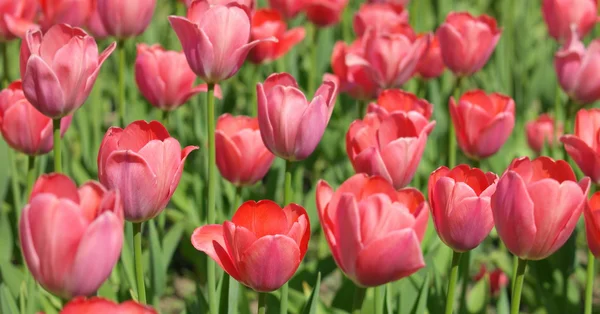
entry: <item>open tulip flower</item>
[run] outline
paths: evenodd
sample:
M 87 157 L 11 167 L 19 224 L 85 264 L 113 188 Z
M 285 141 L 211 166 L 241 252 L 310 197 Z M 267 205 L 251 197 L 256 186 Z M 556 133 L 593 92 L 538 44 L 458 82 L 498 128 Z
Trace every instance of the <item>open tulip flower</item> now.
M 354 16 L 353 27 L 356 36 L 360 37 L 364 35 L 369 28 L 379 32 L 393 32 L 400 26 L 408 23 L 408 12 L 403 6 L 386 3 L 379 4 L 363 4 Z
M 133 301 L 128 301 L 121 304 L 114 303 L 113 301 L 97 297 L 93 297 L 88 299 L 81 297 L 74 299 L 65 305 L 65 307 L 61 310 L 60 314 L 139 314 L 156 314 L 157 312 L 150 307 L 141 305 Z
M 582 37 L 592 30 L 598 19 L 597 14 L 598 10 L 597 5 L 597 0 L 544 0 L 542 7 L 543 17 L 546 23 L 550 35 L 557 40 L 562 41 L 566 40 L 569 36 L 571 32 L 571 28 L 575 27 L 576 32 Z
M 84 27 L 91 14 L 93 11 L 94 0 L 39 0 L 42 12 L 41 25 L 45 31 L 51 28 L 53 25 L 62 23 L 67 24 L 73 27 Z
M 527 143 L 532 150 L 538 154 L 542 153 L 542 148 L 546 145 L 552 147 L 557 145 L 557 140 L 563 133 L 562 125 L 558 125 L 558 130 L 555 131 L 555 122 L 553 118 L 547 114 L 541 114 L 536 120 L 530 121 L 526 124 L 525 130 L 526 130 Z
M 250 61 L 257 64 L 278 59 L 282 57 L 292 49 L 297 44 L 303 40 L 305 36 L 305 31 L 303 27 L 298 27 L 288 30 L 286 23 L 283 19 L 282 15 L 277 11 L 272 9 L 260 9 L 255 12 L 252 18 L 251 40 L 258 40 L 275 37 L 278 41 L 276 42 L 266 42 L 260 43 L 251 50 L 249 54 Z
M 230 221 L 226 221 L 221 225 L 207 225 L 196 229 L 192 235 L 191 240 L 194 247 L 198 250 L 204 252 L 221 266 L 230 276 L 247 286 L 259 292 L 267 292 L 277 290 L 293 276 L 306 253 L 310 236 L 310 229 L 309 218 L 304 208 L 296 204 L 290 204 L 283 208 L 270 200 L 263 200 L 258 202 L 248 201 L 241 205 Z
M 564 144 L 565 149 L 571 158 L 576 162 L 578 166 L 585 175 L 590 177 L 595 184 L 600 184 L 600 109 L 588 109 L 590 110 L 581 109 L 577 114 L 575 122 L 574 134 L 568 134 L 561 137 L 561 140 Z
M 331 65 L 334 75 L 339 82 L 340 92 L 347 93 L 352 97 L 359 100 L 370 100 L 377 97 L 379 90 L 378 86 L 371 79 L 369 72 L 362 66 L 348 61 L 347 56 L 358 55 L 363 55 L 363 40 L 359 38 L 349 45 L 342 41 L 338 41 L 334 46 L 331 58 Z
M 525 157 L 514 160 L 497 183 L 496 191 L 492 198 L 491 204 L 497 233 L 509 251 L 523 260 L 540 260 L 548 257 L 558 250 L 567 241 L 574 229 L 580 217 L 585 206 L 590 185 L 590 180 L 587 176 L 577 183 L 575 175 L 568 163 L 562 160 L 555 161 L 547 157 L 540 157 L 534 160 Z
M 376 103 L 370 103 L 368 107 L 368 113 L 376 113 L 381 121 L 394 112 L 404 112 L 411 116 L 411 120 L 415 121 L 420 125 L 425 125 L 431 117 L 433 110 L 433 105 L 428 102 L 427 100 L 418 98 L 416 95 L 399 89 L 389 89 L 380 93 Z
M 584 216 L 586 233 L 586 237 L 589 249 L 596 258 L 600 258 L 600 192 L 595 192 L 592 196 L 587 203 L 584 209 Z
M 20 241 L 26 263 L 34 278 L 47 290 L 63 298 L 70 298 L 76 296 L 86 296 L 94 294 L 110 274 L 120 256 L 123 240 L 123 211 L 118 191 L 108 191 L 97 182 L 91 181 L 78 188 L 70 178 L 61 174 L 50 174 L 41 176 L 35 183 L 28 203 L 23 210 L 19 225 Z
M 410 188 L 396 191 L 391 184 L 381 177 L 370 177 L 365 174 L 356 174 L 347 180 L 335 191 L 323 180 L 318 182 L 316 194 L 317 209 L 321 225 L 335 261 L 342 271 L 359 286 L 366 287 L 378 286 L 410 275 L 425 266 L 420 244 L 426 231 L 428 216 L 428 208 L 423 196 L 418 190 Z
M 307 19 L 314 24 L 320 27 L 328 27 L 336 24 L 340 21 L 342 13 L 349 0 L 302 0 L 304 2 L 303 9 L 306 13 Z M 299 2 L 300 0 L 295 0 Z
M 24 37 L 27 31 L 32 28 L 37 28 L 37 25 L 33 22 L 38 9 L 38 0 L 10 0 L 2 2 L 2 9 L 0 9 L 0 42 L 2 42 Z
M 97 13 L 104 28 L 109 35 L 119 38 L 125 38 L 139 35 L 143 33 L 150 23 L 156 6 L 156 0 L 132 0 L 128 1 L 114 0 L 95 0 Z

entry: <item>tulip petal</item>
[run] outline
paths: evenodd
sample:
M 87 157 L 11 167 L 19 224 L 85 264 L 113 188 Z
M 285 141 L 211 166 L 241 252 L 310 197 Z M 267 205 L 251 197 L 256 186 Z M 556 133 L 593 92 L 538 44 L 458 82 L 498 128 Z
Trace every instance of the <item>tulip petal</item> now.
M 339 229 L 335 231 L 335 236 L 338 242 L 340 256 L 339 267 L 351 278 L 355 277 L 358 256 L 363 248 L 361 233 L 361 223 L 359 213 L 359 209 L 353 194 L 345 193 L 341 195 L 337 208 L 336 216 L 334 218 L 335 224 Z
M 216 162 L 218 168 L 222 176 L 229 181 L 236 185 L 240 183 L 240 175 L 239 168 L 242 163 L 241 153 L 235 144 L 224 132 L 217 130 L 215 134 Z
M 116 48 L 116 42 L 112 42 L 99 56 L 97 66 L 88 78 L 87 78 L 84 91 L 79 95 L 78 102 L 83 103 L 87 98 L 91 92 L 100 70 L 104 62 L 112 53 Z
M 509 137 L 514 127 L 514 116 L 509 113 L 501 113 L 495 117 L 491 123 L 485 128 L 481 130 L 476 144 L 479 157 L 483 158 L 488 157 L 498 152 Z
M 47 63 L 36 55 L 32 55 L 29 59 L 27 63 L 25 74 L 23 78 L 23 90 L 25 95 L 32 105 L 43 114 L 52 118 L 61 118 L 69 113 L 65 107 L 65 101 L 59 80 Z
M 80 198 L 76 184 L 67 176 L 55 173 L 43 175 L 37 179 L 32 189 L 29 200 L 31 201 L 35 197 L 40 194 L 51 194 L 60 199 L 68 199 L 76 204 L 80 204 Z
M 267 200 L 262 200 L 257 203 L 253 201 L 247 201 L 240 206 L 232 218 L 232 222 L 237 226 L 242 226 L 254 233 L 257 238 L 259 238 L 267 235 L 286 234 L 288 230 L 287 218 L 285 213 L 277 203 Z
M 300 121 L 297 128 L 299 128 L 296 134 L 294 155 L 297 160 L 302 160 L 308 157 L 315 149 L 321 140 L 329 119 L 328 108 L 324 98 L 319 95 L 310 103 L 300 118 Z
M 600 181 L 600 156 L 594 150 L 578 137 L 571 135 L 564 135 L 560 140 L 565 144 L 565 149 L 569 155 L 577 164 L 584 174 L 590 177 L 594 182 L 599 183 Z
M 199 76 L 208 83 L 213 83 L 207 78 L 212 78 L 213 74 L 213 69 L 215 62 L 215 54 L 213 45 L 207 35 L 207 34 L 200 30 L 197 25 L 184 18 L 176 16 L 170 16 L 169 20 L 180 41 L 191 69 Z
M 227 247 L 225 243 L 223 226 L 214 224 L 215 225 L 206 225 L 195 229 L 191 237 L 192 244 L 196 249 L 205 253 L 210 257 L 225 271 L 236 280 L 241 281 L 241 278 L 233 262 L 229 252 L 226 249 Z

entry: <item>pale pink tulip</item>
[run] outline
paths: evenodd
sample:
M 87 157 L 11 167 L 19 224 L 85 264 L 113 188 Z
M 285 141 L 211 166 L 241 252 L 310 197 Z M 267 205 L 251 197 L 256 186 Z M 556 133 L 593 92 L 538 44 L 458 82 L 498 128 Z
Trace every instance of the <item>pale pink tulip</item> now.
M 96 0 L 96 9 L 104 28 L 109 35 L 119 38 L 126 38 L 140 35 L 146 30 L 152 19 L 156 5 L 156 0 Z
M 600 184 L 600 109 L 591 109 L 587 110 L 581 109 L 577 114 L 575 122 L 574 134 L 568 134 L 561 137 L 561 141 L 570 157 L 574 160 L 585 175 L 590 177 L 595 184 Z
M 45 32 L 46 31 L 56 24 L 67 24 L 73 27 L 83 27 L 91 15 L 93 10 L 94 0 L 40 0 L 42 14 L 41 19 L 41 25 Z
M 594 27 L 598 20 L 597 13 L 597 0 L 544 0 L 542 7 L 543 16 L 551 36 L 557 40 L 562 41 L 566 40 L 570 36 L 572 26 L 582 38 Z
M 399 27 L 404 24 L 408 24 L 408 12 L 403 6 L 386 3 L 379 4 L 363 4 L 358 11 L 354 14 L 353 27 L 354 31 L 359 38 L 366 33 L 368 29 L 372 29 L 378 32 L 394 32 Z

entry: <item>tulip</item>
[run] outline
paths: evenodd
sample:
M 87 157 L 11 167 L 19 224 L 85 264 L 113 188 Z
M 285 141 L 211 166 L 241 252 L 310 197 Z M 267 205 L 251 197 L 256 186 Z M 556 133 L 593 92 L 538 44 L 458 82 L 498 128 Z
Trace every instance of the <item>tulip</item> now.
M 398 111 L 407 113 L 413 121 L 420 125 L 426 125 L 431 117 L 433 110 L 433 105 L 428 102 L 427 100 L 418 98 L 416 95 L 399 89 L 389 89 L 380 93 L 376 103 L 369 104 L 368 109 L 368 113 L 376 113 L 381 121 L 390 115 L 390 114 Z
M 251 10 L 255 10 L 254 9 L 256 5 L 254 0 L 185 0 L 186 6 L 189 7 L 191 6 L 193 2 L 197 1 L 201 2 L 204 1 L 211 5 L 226 5 L 230 3 L 236 3 L 245 6 Z
M 49 30 L 53 25 L 62 23 L 67 24 L 73 27 L 81 27 L 85 25 L 93 10 L 94 0 L 40 0 L 42 14 L 41 25 L 44 30 Z
M 597 21 L 597 0 L 544 0 L 542 7 L 543 16 L 548 28 L 550 35 L 557 40 L 562 41 L 568 38 L 571 32 L 571 27 L 575 27 L 579 36 L 583 37 L 593 28 Z
M 456 252 L 464 252 L 474 249 L 486 238 L 494 225 L 491 209 L 491 197 L 495 191 L 497 176 L 490 172 L 486 173 L 476 168 L 471 168 L 467 165 L 460 165 L 452 169 L 443 166 L 434 171 L 430 176 L 428 186 L 428 196 L 432 218 L 437 232 L 442 241 Z
M 121 304 L 120 305 L 109 300 L 97 297 L 93 297 L 88 299 L 80 297 L 73 300 L 66 304 L 64 308 L 61 310 L 60 314 L 79 314 L 83 313 L 88 314 L 103 314 L 107 313 L 116 314 L 156 314 L 157 312 L 150 307 L 141 305 L 133 301 L 128 301 Z
M 456 130 L 456 135 L 459 147 L 469 158 L 476 159 L 485 158 L 494 154 L 499 150 L 509 137 L 514 127 L 515 119 L 515 105 L 513 100 L 507 96 L 496 93 L 487 95 L 484 91 L 479 90 L 475 90 L 466 93 L 462 96 L 457 104 L 453 98 L 450 99 L 449 111 L 451 116 L 452 122 Z
M 505 288 L 508 284 L 509 280 L 506 274 L 502 270 L 498 268 L 491 272 L 487 269 L 485 265 L 481 265 L 479 273 L 474 277 L 474 281 L 478 281 L 482 279 L 488 274 L 489 280 L 489 291 L 492 296 L 497 296 L 500 294 L 501 290 Z
M 258 118 L 261 136 L 266 147 L 275 155 L 290 161 L 296 161 L 305 159 L 312 153 L 320 141 L 331 116 L 335 103 L 337 91 L 337 85 L 330 81 L 324 81 L 315 94 L 313 100 L 309 103 L 300 89 L 296 81 L 292 76 L 286 73 L 271 74 L 263 84 L 257 84 L 258 108 Z
M 293 0 L 268 0 L 269 7 L 276 10 L 281 13 L 282 16 L 287 19 L 290 19 L 296 16 L 302 9 L 303 5 L 303 1 Z
M 103 63 L 115 48 L 116 44 L 112 44 L 98 56 L 97 45 L 93 38 L 79 28 L 73 28 L 65 24 L 53 25 L 43 36 L 41 30 L 29 31 L 21 46 L 20 64 L 24 95 L 31 104 L 43 114 L 53 119 L 58 119 L 72 114 L 76 110 L 81 107 L 89 95 Z
M 109 37 L 108 31 L 104 25 L 98 11 L 97 5 L 94 5 L 93 10 L 89 18 L 86 26 L 90 33 L 97 39 L 103 39 Z
M 268 200 L 263 200 L 258 202 L 248 201 L 241 205 L 233 216 L 231 221 L 226 221 L 221 225 L 208 225 L 195 229 L 190 240 L 196 249 L 205 253 L 217 263 L 226 272 L 234 279 L 259 292 L 269 292 L 278 289 L 293 276 L 306 253 L 310 236 L 310 225 L 308 215 L 303 207 L 292 203 L 282 209 L 275 202 Z
M 5 141 L 14 149 L 25 154 L 32 156 L 45 154 L 52 150 L 53 146 L 52 129 L 52 120 L 41 113 L 37 110 L 28 102 L 23 93 L 21 81 L 16 81 L 0 92 L 0 130 Z M 67 116 L 61 120 L 61 137 L 66 132 L 71 122 L 71 116 Z
M 307 19 L 314 24 L 319 27 L 328 27 L 336 24 L 340 21 L 341 15 L 344 9 L 348 3 L 348 0 L 305 0 L 303 9 L 306 13 Z
M 497 232 L 509 251 L 523 260 L 541 260 L 551 255 L 565 243 L 572 233 L 583 210 L 590 185 L 590 179 L 586 177 L 577 183 L 575 175 L 568 163 L 563 160 L 555 161 L 548 157 L 540 157 L 532 161 L 527 157 L 522 157 L 514 160 L 497 183 L 496 191 L 491 200 L 492 211 Z
M 470 14 L 465 12 L 451 12 L 447 17 L 445 22 L 441 25 L 437 31 L 442 57 L 446 66 L 457 76 L 469 76 L 480 70 L 488 60 L 500 38 L 501 32 L 493 18 L 487 15 L 482 15 L 478 17 L 474 17 Z
M 410 275 L 425 266 L 420 244 L 422 240 L 427 226 L 428 214 L 427 205 L 422 194 L 418 190 L 410 188 L 397 191 L 387 181 L 380 177 L 370 177 L 365 174 L 356 174 L 346 181 L 335 191 L 323 179 L 318 182 L 316 193 L 316 203 L 320 222 L 334 259 L 339 268 L 353 281 L 358 285 L 364 287 L 378 286 Z
M 378 89 L 376 85 L 370 78 L 369 74 L 365 68 L 359 65 L 353 64 L 346 58 L 349 56 L 362 54 L 363 46 L 361 39 L 358 39 L 349 46 L 343 41 L 338 41 L 334 46 L 331 59 L 331 65 L 334 74 L 339 81 L 340 90 L 359 100 L 370 100 L 377 97 Z
M 280 13 L 277 11 L 269 9 L 260 9 L 254 13 L 252 19 L 251 40 L 258 40 L 275 37 L 278 41 L 276 43 L 268 42 L 264 42 L 259 44 L 252 49 L 249 54 L 250 61 L 257 64 L 278 59 L 290 51 L 293 47 L 304 39 L 305 35 L 305 30 L 301 27 L 294 28 L 288 31 L 287 26 Z
M 407 7 L 406 6 L 409 4 L 410 0 L 368 0 L 369 3 L 388 3 L 400 5 Z
M 600 63 L 600 40 L 593 40 L 586 49 L 584 45 L 580 40 L 575 31 L 566 43 L 555 55 L 554 64 L 560 85 L 570 98 L 581 105 L 590 104 L 600 99 L 600 73 L 596 70 Z
M 403 6 L 386 3 L 379 4 L 363 4 L 355 15 L 354 17 L 353 24 L 354 31 L 359 38 L 366 33 L 368 29 L 372 29 L 378 32 L 393 32 L 399 25 L 408 24 L 408 12 Z
M 438 77 L 442 75 L 445 69 L 444 62 L 442 58 L 440 45 L 438 37 L 434 34 L 430 34 L 431 41 L 428 47 L 419 62 L 416 71 L 422 78 L 426 79 L 430 79 Z M 428 36 L 426 35 L 419 35 L 422 36 Z
M 116 127 L 111 127 L 103 138 L 98 155 L 98 169 L 100 181 L 106 186 L 120 191 L 123 201 L 125 219 L 136 223 L 146 221 L 155 217 L 165 208 L 176 188 L 181 177 L 185 161 L 189 153 L 199 147 L 189 146 L 182 150 L 178 141 L 171 137 L 163 125 L 156 121 L 149 122 L 141 121 L 135 121 L 123 129 Z
M 11 0 L 3 2 L 0 14 L 0 42 L 10 41 L 16 38 L 20 38 L 24 37 L 27 31 L 32 28 L 36 28 L 38 26 L 33 22 L 38 8 L 38 4 L 36 0 Z
M 569 155 L 576 163 L 583 173 L 591 178 L 596 184 L 600 184 L 600 137 L 599 133 L 600 129 L 600 109 L 591 109 L 587 110 L 581 109 L 577 114 L 575 122 L 574 134 L 565 135 L 561 137 L 561 142 L 563 142 L 566 150 Z
M 350 160 L 356 172 L 381 176 L 397 189 L 407 186 L 411 181 L 417 169 L 427 142 L 428 135 L 435 126 L 435 121 L 428 122 L 419 114 L 415 112 L 409 113 L 398 111 L 392 113 L 381 121 L 375 114 L 367 114 L 364 120 L 355 120 L 350 126 L 346 136 L 346 149 Z
M 226 5 L 218 5 L 210 6 L 206 1 L 194 1 L 188 11 L 188 18 L 173 16 L 168 18 L 180 41 L 191 69 L 204 81 L 210 84 L 217 83 L 233 76 L 240 68 L 250 50 L 261 42 L 276 42 L 276 38 L 269 38 L 253 41 L 249 43 L 251 24 L 246 8 L 235 3 L 230 3 Z
M 46 174 L 39 177 L 34 186 L 28 203 L 23 210 L 19 223 L 20 241 L 25 261 L 30 272 L 43 288 L 63 298 L 95 294 L 97 290 L 108 277 L 119 258 L 123 240 L 123 212 L 118 191 L 108 191 L 101 185 L 94 181 L 87 182 L 78 189 L 74 182 L 63 174 Z
M 557 138 L 561 136 L 563 131 L 562 125 L 558 125 L 558 129 L 555 133 L 555 122 L 553 118 L 547 114 L 541 114 L 536 120 L 530 121 L 526 124 L 526 134 L 529 147 L 539 155 L 542 151 L 545 144 L 553 148 L 556 144 L 555 136 Z
M 215 136 L 216 148 L 216 160 L 217 166 L 222 176 L 236 186 L 247 186 L 255 184 L 265 176 L 273 162 L 275 157 L 263 144 L 259 128 L 258 119 L 245 116 L 239 116 L 235 117 L 228 114 L 223 114 L 217 121 Z
M 584 209 L 584 217 L 585 221 L 586 237 L 589 249 L 596 258 L 600 258 L 600 192 L 595 192 L 592 196 L 588 202 Z
M 137 36 L 143 33 L 150 23 L 156 6 L 156 0 L 135 0 L 131 1 L 113 0 L 95 0 L 97 3 L 97 12 L 104 27 L 109 35 L 119 38 L 124 38 Z

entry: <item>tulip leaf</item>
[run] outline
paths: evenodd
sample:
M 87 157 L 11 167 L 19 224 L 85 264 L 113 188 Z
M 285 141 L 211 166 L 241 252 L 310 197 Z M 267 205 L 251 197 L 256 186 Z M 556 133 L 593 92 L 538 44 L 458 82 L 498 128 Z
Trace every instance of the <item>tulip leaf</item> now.
M 412 309 L 411 313 L 415 314 L 424 313 L 426 312 L 428 296 L 430 284 L 430 275 L 431 274 L 427 273 L 426 274 L 420 289 L 417 301 L 414 305 Z
M 130 288 L 135 292 L 136 284 L 134 274 L 134 265 L 132 245 L 133 245 L 133 231 L 132 224 L 128 221 L 125 225 L 125 233 L 124 242 L 122 247 L 121 258 L 121 263 Z
M 0 169 L 0 200 L 4 200 L 6 193 L 8 189 L 9 175 L 9 167 L 3 165 Z M 0 143 L 0 160 L 5 161 L 4 163 L 9 160 L 9 148 L 6 142 L 2 140 Z M 2 201 L 0 201 L 0 205 L 2 205 Z
M 19 294 L 21 284 L 24 278 L 23 273 L 20 269 L 13 265 L 9 262 L 0 261 L 0 273 L 2 281 L 7 287 L 10 291 L 11 294 L 15 296 Z
M 238 282 L 234 279 L 229 276 L 228 274 L 224 273 L 221 277 L 219 285 L 220 291 L 219 310 L 218 312 L 222 314 L 234 314 L 238 312 L 237 308 L 239 296 L 240 286 Z
M 164 235 L 162 245 L 162 253 L 164 272 L 166 273 L 169 265 L 178 246 L 182 236 L 184 228 L 184 222 L 179 222 L 171 227 L 168 232 Z
M 499 314 L 506 314 L 510 313 L 510 306 L 508 296 L 507 288 L 505 287 L 501 289 L 499 298 L 498 299 L 496 305 L 496 313 Z
M 2 313 L 11 314 L 18 314 L 19 312 L 15 299 L 5 284 L 1 284 L 0 287 L 0 308 L 2 309 Z
M 304 314 L 316 314 L 319 302 L 319 298 L 321 279 L 321 275 L 320 271 L 317 275 L 316 282 L 311 294 L 306 303 L 302 312 Z
M 486 311 L 487 304 L 489 300 L 489 276 L 485 275 L 483 279 L 479 280 L 473 287 L 469 293 L 467 297 L 467 308 L 470 313 L 485 313 Z
M 150 252 L 150 278 L 152 294 L 155 304 L 157 304 L 158 300 L 163 293 L 166 285 L 166 270 L 163 264 L 163 253 L 154 220 L 150 220 L 148 221 Z
M 9 220 L 9 217 L 6 212 L 0 210 L 1 211 L 0 216 L 0 262 L 10 262 L 12 258 L 14 240 L 12 232 L 11 224 Z

